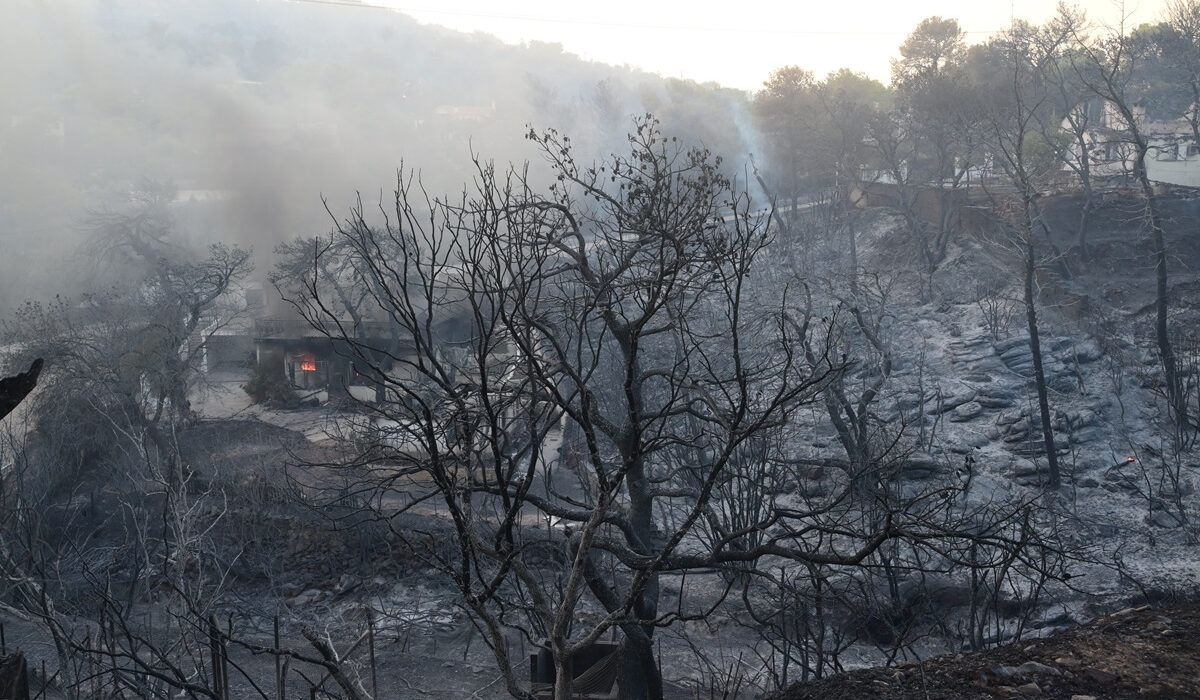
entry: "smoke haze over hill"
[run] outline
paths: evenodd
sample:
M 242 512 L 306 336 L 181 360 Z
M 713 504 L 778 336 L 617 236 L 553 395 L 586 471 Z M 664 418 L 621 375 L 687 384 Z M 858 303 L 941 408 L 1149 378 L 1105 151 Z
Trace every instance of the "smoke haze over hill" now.
M 336 215 L 350 205 L 359 191 L 369 203 L 388 191 L 400 164 L 418 169 L 432 192 L 454 191 L 470 176 L 471 154 L 500 163 L 524 161 L 531 153 L 522 137 L 529 128 L 557 128 L 569 134 L 586 160 L 622 148 L 634 115 L 654 110 L 669 131 L 702 142 L 740 168 L 749 148 L 734 124 L 746 124 L 747 94 L 583 61 L 548 43 L 511 47 L 495 39 L 420 25 L 400 13 L 285 2 L 40 2 L 17 0 L 0 7 L 0 38 L 7 58 L 0 88 L 5 96 L 0 129 L 0 230 L 6 253 L 0 284 L 0 307 L 60 291 L 69 266 L 88 262 L 71 259 L 89 212 L 123 208 L 133 192 L 153 183 L 175 189 L 177 234 L 195 244 L 218 240 L 254 246 L 263 268 L 275 243 L 330 228 L 322 197 Z

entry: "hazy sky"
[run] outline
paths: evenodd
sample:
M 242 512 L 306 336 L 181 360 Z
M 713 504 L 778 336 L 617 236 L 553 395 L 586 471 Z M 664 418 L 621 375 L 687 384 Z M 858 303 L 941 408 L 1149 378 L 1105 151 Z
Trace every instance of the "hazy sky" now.
M 422 21 L 461 30 L 489 32 L 510 43 L 533 40 L 561 43 L 566 50 L 592 60 L 619 65 L 627 64 L 667 75 L 755 90 L 773 69 L 794 63 L 821 75 L 845 65 L 887 83 L 890 61 L 899 45 L 921 19 L 934 15 L 957 18 L 968 34 L 968 41 L 975 44 L 1009 25 L 1011 16 L 1041 23 L 1055 12 L 1053 0 L 972 1 L 968 0 L 765 0 L 715 1 L 610 0 L 588 3 L 566 0 L 366 0 L 396 7 Z M 1144 0 L 1124 4 L 1131 26 L 1158 19 L 1167 0 Z M 1078 3 L 1093 21 L 1111 24 L 1121 19 L 1121 5 L 1107 0 L 1084 0 Z

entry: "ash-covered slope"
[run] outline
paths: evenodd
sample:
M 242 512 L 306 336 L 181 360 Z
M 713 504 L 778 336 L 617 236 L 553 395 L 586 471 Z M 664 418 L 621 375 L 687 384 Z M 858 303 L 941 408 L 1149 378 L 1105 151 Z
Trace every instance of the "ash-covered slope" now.
M 1049 490 L 1047 447 L 1043 441 L 1017 253 L 998 229 L 965 226 L 932 276 L 926 274 L 902 218 L 888 209 L 869 209 L 854 218 L 860 270 L 855 293 L 847 282 L 846 226 L 795 251 L 794 265 L 816 291 L 814 308 L 835 318 L 855 304 L 878 319 L 878 335 L 890 356 L 890 368 L 850 322 L 842 325 L 837 342 L 853 363 L 846 393 L 856 399 L 885 373 L 878 395 L 868 406 L 881 473 L 880 487 L 918 494 L 944 490 L 963 512 L 1001 502 L 1025 503 L 1042 513 L 1054 512 L 1061 544 L 1079 556 L 1065 566 L 1069 581 L 1053 592 L 1016 588 L 1010 594 L 1028 607 L 1019 616 L 1024 633 L 1070 625 L 1150 593 L 1192 594 L 1200 589 L 1200 562 L 1195 552 L 1200 514 L 1195 486 L 1200 470 L 1195 434 L 1175 443 L 1161 388 L 1162 366 L 1152 339 L 1154 275 L 1135 197 L 1117 192 L 1107 196 L 1091 224 L 1089 261 L 1072 251 L 1077 202 L 1069 196 L 1046 201 L 1049 236 L 1038 234 L 1038 324 L 1063 487 Z M 1200 244 L 1195 236 L 1197 201 L 1184 191 L 1165 196 L 1171 261 L 1172 334 L 1195 405 L 1198 350 L 1196 318 Z M 798 447 L 798 459 L 816 465 L 800 488 L 808 493 L 832 492 L 848 451 L 827 416 L 819 409 L 801 417 L 813 439 Z M 931 629 L 960 613 L 952 607 L 972 597 L 966 592 L 925 616 Z M 948 572 L 951 587 L 969 587 L 966 568 Z M 980 203 L 976 218 L 988 215 Z

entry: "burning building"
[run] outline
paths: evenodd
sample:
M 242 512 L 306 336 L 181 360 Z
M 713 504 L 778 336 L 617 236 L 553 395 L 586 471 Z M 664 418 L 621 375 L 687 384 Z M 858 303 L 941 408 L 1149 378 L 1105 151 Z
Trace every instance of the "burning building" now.
M 382 377 L 374 376 L 357 365 L 348 342 L 333 329 L 318 328 L 303 319 L 259 318 L 254 323 L 255 360 L 259 366 L 282 375 L 296 391 L 312 395 L 322 390 L 328 391 L 330 397 L 352 395 L 361 400 L 378 400 L 383 384 Z M 366 345 L 385 349 L 390 357 L 402 357 L 407 354 L 401 342 L 394 340 L 386 323 L 366 322 L 359 325 L 356 340 Z M 373 363 L 391 369 L 392 361 Z

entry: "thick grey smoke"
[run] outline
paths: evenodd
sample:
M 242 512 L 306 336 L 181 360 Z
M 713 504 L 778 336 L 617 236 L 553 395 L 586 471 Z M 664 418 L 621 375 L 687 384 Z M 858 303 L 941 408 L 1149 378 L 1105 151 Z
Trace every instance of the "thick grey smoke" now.
M 570 135 L 587 161 L 621 149 L 634 115 L 655 111 L 667 130 L 719 152 L 740 172 L 747 150 L 741 128 L 732 126 L 748 101 L 746 94 L 578 60 L 553 43 L 514 47 L 482 35 L 466 35 L 421 25 L 398 13 L 371 8 L 301 2 L 225 0 L 182 3 L 165 0 L 6 0 L 0 7 L 0 108 L 0 242 L 0 310 L 27 298 L 74 292 L 62 283 L 77 276 L 70 267 L 89 263 L 73 255 L 89 211 L 120 210 L 147 181 L 175 187 L 177 235 L 186 243 L 234 242 L 256 248 L 260 269 L 268 266 L 273 245 L 298 235 L 320 233 L 331 226 L 321 198 L 338 214 L 361 192 L 367 202 L 389 194 L 400 164 L 418 168 L 432 191 L 455 190 L 470 174 L 470 153 L 499 162 L 522 161 L 533 155 L 523 137 L 528 127 L 555 127 Z

